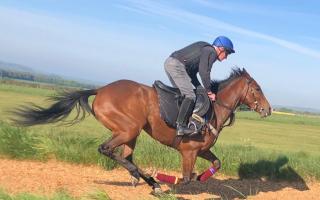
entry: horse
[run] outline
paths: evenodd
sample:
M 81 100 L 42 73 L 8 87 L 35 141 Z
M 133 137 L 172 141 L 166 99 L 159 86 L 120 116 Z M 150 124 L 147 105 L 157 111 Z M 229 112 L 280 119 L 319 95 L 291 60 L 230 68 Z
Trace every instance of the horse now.
M 135 185 L 141 177 L 157 194 L 162 192 L 160 185 L 152 176 L 142 171 L 133 161 L 133 154 L 135 147 L 137 138 L 142 130 L 161 143 L 178 150 L 182 157 L 182 178 L 164 175 L 159 173 L 156 178 L 165 182 L 176 184 L 186 184 L 194 180 L 201 181 L 205 181 L 221 167 L 221 162 L 215 154 L 209 150 L 214 144 L 219 134 L 213 134 L 209 129 L 204 129 L 202 133 L 192 137 L 183 137 L 179 143 L 175 145 L 176 137 L 176 133 L 174 128 L 168 126 L 160 116 L 159 105 L 159 100 L 155 88 L 129 80 L 119 80 L 97 89 L 83 90 L 64 92 L 54 97 L 54 103 L 50 106 L 46 108 L 35 105 L 15 108 L 14 113 L 19 117 L 14 120 L 17 125 L 22 126 L 29 126 L 64 121 L 75 107 L 77 112 L 76 117 L 68 122 L 73 124 L 84 119 L 87 113 L 91 114 L 108 129 L 112 131 L 112 137 L 107 140 L 98 147 L 98 151 L 102 154 L 114 160 L 128 171 L 135 180 Z M 220 133 L 228 120 L 234 113 L 237 108 L 242 104 L 246 105 L 252 110 L 256 111 L 262 118 L 271 115 L 271 107 L 268 101 L 264 95 L 261 88 L 245 69 L 237 68 L 233 69 L 229 77 L 221 81 L 211 81 L 212 89 L 216 94 L 216 101 L 211 104 L 216 117 L 210 119 L 209 124 L 213 127 Z M 194 175 L 193 170 L 197 156 L 210 162 L 211 166 L 208 170 L 198 176 Z M 116 153 L 115 149 L 120 146 L 125 146 L 121 154 Z M 90 108 L 88 98 L 93 95 L 96 95 Z

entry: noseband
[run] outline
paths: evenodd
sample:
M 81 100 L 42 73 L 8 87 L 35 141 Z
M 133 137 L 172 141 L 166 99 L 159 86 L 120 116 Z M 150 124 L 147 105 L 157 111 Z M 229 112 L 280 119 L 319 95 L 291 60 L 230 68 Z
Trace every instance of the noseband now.
M 243 104 L 243 103 L 246 98 L 248 94 L 250 88 L 250 90 L 253 96 L 254 100 L 254 107 L 248 107 L 252 110 L 253 110 L 257 109 L 259 105 L 257 100 L 254 94 L 252 87 L 250 87 L 250 84 L 253 83 L 253 79 L 251 77 L 249 78 L 250 79 L 246 78 L 246 82 L 248 87 L 247 86 L 246 92 L 243 98 L 240 99 L 239 103 L 242 104 Z M 234 112 L 234 111 L 236 108 L 238 104 L 236 104 L 235 108 L 229 107 L 229 106 L 224 104 L 220 99 L 218 99 L 214 102 L 217 104 L 223 107 L 232 112 Z
M 230 111 L 229 119 L 229 123 L 227 125 L 223 125 L 221 128 L 221 129 L 227 126 L 232 126 L 233 122 L 234 124 L 235 116 L 235 109 L 236 109 L 238 105 L 243 104 L 243 103 L 247 96 L 250 90 L 251 94 L 252 93 L 254 100 L 253 105 L 254 103 L 254 107 L 251 107 L 251 105 L 252 103 L 249 104 L 249 108 L 252 110 L 254 110 L 258 108 L 259 106 L 256 96 L 255 97 L 254 92 L 252 88 L 251 86 L 250 88 L 251 83 L 253 83 L 253 79 L 251 77 L 246 79 L 247 86 L 245 94 L 242 99 L 241 97 L 239 101 L 239 102 L 235 104 L 235 107 L 231 107 L 223 103 L 220 99 L 216 99 L 215 103 L 220 106 Z

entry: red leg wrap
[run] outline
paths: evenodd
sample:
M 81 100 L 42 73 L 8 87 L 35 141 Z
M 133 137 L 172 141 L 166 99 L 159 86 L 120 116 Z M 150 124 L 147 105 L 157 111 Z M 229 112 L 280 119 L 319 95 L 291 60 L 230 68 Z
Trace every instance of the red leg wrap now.
M 205 171 L 200 175 L 198 176 L 197 180 L 201 181 L 202 182 L 203 182 L 210 178 L 213 174 L 217 172 L 217 169 L 216 169 L 212 167 L 211 167 Z
M 178 180 L 178 178 L 174 176 L 170 176 L 165 174 L 157 173 L 156 177 L 159 181 L 171 184 L 177 184 Z

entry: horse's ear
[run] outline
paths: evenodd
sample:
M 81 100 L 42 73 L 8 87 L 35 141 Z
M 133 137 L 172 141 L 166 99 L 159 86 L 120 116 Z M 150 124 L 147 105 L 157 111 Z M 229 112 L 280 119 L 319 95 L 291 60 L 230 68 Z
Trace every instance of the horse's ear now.
M 250 77 L 249 73 L 247 72 L 245 68 L 242 68 L 242 74 L 248 77 Z
M 248 72 L 247 72 L 245 68 L 243 68 L 243 74 L 247 74 L 245 75 L 250 76 Z
M 242 68 L 242 71 L 247 74 L 248 74 L 245 68 Z

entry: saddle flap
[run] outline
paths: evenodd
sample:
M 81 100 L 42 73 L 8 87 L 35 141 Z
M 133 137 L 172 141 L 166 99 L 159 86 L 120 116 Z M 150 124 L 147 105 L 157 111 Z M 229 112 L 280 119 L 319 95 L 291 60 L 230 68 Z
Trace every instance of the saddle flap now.
M 180 90 L 177 88 L 171 87 L 166 85 L 159 80 L 156 80 L 153 85 L 154 87 L 165 91 L 171 93 L 178 95 L 181 95 Z
M 158 95 L 160 110 L 160 115 L 162 119 L 166 122 L 168 126 L 175 128 L 176 128 L 176 121 L 178 114 L 180 105 L 183 99 L 183 97 L 180 92 L 178 88 L 169 87 L 160 81 L 159 82 L 158 80 L 154 82 L 153 86 L 156 90 Z M 197 115 L 202 117 L 206 115 L 208 112 L 211 112 L 210 106 L 211 104 L 209 99 L 204 88 L 197 88 L 195 91 L 197 97 L 195 107 L 193 113 L 197 114 Z

